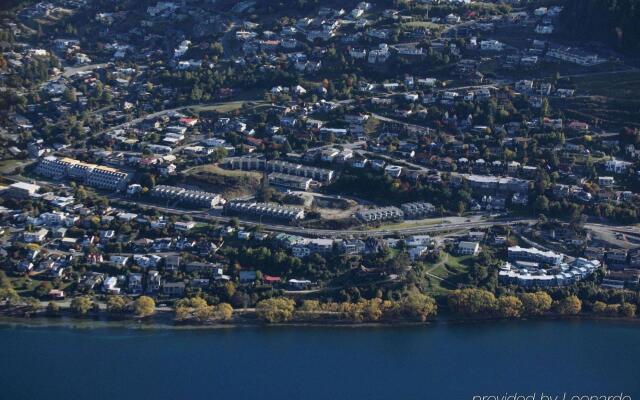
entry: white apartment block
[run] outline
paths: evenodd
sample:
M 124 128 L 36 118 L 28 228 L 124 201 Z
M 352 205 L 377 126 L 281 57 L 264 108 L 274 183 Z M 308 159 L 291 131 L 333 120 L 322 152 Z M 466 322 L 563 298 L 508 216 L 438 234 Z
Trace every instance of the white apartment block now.
M 365 222 L 380 222 L 384 221 L 393 220 L 403 219 L 404 215 L 403 211 L 396 207 L 380 207 L 382 208 L 377 208 L 366 210 L 361 211 L 356 214 L 357 218 Z
M 334 178 L 334 171 L 328 169 L 312 167 L 278 160 L 273 160 L 267 161 L 263 158 L 251 157 L 236 157 L 227 159 L 227 163 L 232 169 L 249 170 L 265 170 L 268 172 L 286 174 L 301 177 L 310 178 L 321 183 L 328 183 Z
M 152 197 L 179 202 L 186 205 L 200 207 L 212 208 L 224 202 L 224 200 L 221 195 L 214 193 L 186 189 L 178 187 L 162 185 L 156 185 L 151 192 Z
M 69 158 L 58 158 L 54 156 L 49 156 L 42 159 L 36 168 L 36 173 L 45 176 L 58 179 L 65 178 L 82 181 L 87 185 L 100 189 L 111 190 L 123 190 L 126 186 L 130 178 L 129 174 L 113 168 L 84 162 Z
M 271 218 L 278 219 L 283 219 L 291 221 L 303 219 L 305 215 L 304 210 L 300 208 L 279 206 L 275 204 L 250 202 L 230 202 L 226 204 L 225 209 L 228 212 Z

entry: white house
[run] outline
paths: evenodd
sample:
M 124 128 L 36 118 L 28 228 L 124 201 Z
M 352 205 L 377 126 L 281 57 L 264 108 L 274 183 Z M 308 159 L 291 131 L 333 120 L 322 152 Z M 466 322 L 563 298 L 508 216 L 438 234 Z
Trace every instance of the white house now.
M 598 179 L 598 185 L 604 187 L 609 187 L 614 185 L 615 181 L 613 177 L 609 176 L 599 176 Z
M 609 160 L 605 162 L 605 167 L 607 171 L 613 173 L 620 174 L 624 173 L 633 166 L 633 163 L 625 161 L 619 160 L 613 159 L 615 160 Z
M 475 256 L 478 255 L 480 248 L 479 242 L 462 241 L 460 242 L 459 242 L 456 250 L 457 254 L 462 255 L 471 255 Z
M 481 50 L 486 51 L 502 51 L 504 48 L 504 44 L 496 40 L 484 40 L 486 41 L 481 41 L 480 44 Z
M 41 228 L 36 231 L 32 232 L 24 232 L 23 236 L 23 240 L 27 243 L 42 243 L 48 234 L 50 232 L 46 229 Z

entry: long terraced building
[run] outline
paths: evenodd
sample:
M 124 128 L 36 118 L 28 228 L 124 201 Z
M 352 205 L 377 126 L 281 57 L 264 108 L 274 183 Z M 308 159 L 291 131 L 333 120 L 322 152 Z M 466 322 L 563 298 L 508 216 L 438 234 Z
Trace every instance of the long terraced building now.
M 100 189 L 119 191 L 125 189 L 130 179 L 130 174 L 110 167 L 84 162 L 69 158 L 60 158 L 53 156 L 43 157 L 34 171 L 40 175 L 56 179 L 66 178 L 80 181 L 89 186 Z

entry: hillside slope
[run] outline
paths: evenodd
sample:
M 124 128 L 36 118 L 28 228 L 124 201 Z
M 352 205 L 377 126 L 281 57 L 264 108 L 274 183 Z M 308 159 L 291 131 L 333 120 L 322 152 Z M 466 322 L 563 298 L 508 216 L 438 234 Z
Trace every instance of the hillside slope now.
M 561 16 L 560 29 L 563 35 L 574 40 L 589 41 L 601 41 L 613 46 L 617 49 L 628 54 L 640 55 L 640 0 L 566 0 L 564 10 Z

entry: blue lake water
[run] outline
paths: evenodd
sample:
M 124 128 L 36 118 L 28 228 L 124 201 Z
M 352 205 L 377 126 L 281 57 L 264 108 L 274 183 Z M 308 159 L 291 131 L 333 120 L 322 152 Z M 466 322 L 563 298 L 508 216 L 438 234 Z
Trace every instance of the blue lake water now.
M 0 326 L 0 399 L 326 399 L 472 399 L 473 395 L 536 394 L 538 400 L 541 393 L 562 394 L 629 394 L 634 399 L 640 399 L 640 325 L 600 322 L 533 321 L 418 327 L 346 328 L 288 328 L 282 327 L 203 330 L 143 330 L 119 328 L 77 329 L 54 327 L 28 327 Z

